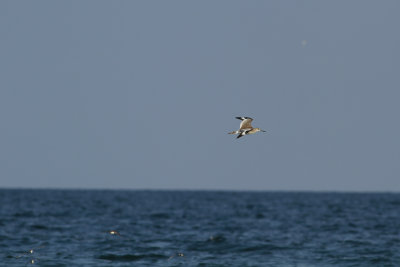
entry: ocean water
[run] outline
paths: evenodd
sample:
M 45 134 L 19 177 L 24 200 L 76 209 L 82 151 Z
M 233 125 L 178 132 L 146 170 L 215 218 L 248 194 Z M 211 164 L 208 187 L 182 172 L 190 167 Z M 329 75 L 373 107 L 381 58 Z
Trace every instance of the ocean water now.
M 400 194 L 259 192 L 154 191 L 36 190 L 5 190 L 0 190 L 0 266 L 215 266 L 400 266 Z M 120 235 L 109 234 L 111 230 L 118 231 Z

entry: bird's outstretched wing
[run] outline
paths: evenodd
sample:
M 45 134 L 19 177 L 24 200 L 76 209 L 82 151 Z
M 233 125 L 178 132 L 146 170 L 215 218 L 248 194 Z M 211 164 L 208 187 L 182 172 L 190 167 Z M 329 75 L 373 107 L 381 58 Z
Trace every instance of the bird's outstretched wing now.
M 16 258 L 20 258 L 28 254 L 33 254 L 36 250 L 44 247 L 44 245 L 36 247 L 24 252 L 24 253 L 21 254 L 17 256 L 14 257 Z
M 245 129 L 249 129 L 253 128 L 251 124 L 251 123 L 253 120 L 252 118 L 248 117 L 235 117 L 238 119 L 242 121 L 240 125 L 240 128 L 238 129 L 242 130 Z

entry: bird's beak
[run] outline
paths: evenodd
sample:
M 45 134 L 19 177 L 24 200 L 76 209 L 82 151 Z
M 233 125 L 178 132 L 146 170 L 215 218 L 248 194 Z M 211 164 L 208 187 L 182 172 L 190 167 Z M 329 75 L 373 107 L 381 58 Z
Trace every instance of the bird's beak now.
M 261 130 L 263 132 L 267 132 L 265 130 Z

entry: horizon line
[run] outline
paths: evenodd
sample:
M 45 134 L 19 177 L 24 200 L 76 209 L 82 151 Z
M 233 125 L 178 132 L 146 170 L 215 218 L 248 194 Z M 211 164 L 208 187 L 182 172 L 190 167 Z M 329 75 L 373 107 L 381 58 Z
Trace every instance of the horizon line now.
M 0 190 L 38 190 L 71 191 L 163 191 L 167 192 L 176 191 L 181 192 L 185 191 L 200 192 L 238 192 L 261 193 L 358 193 L 362 194 L 363 193 L 367 194 L 369 193 L 382 194 L 389 193 L 396 194 L 400 193 L 400 191 L 392 190 L 364 190 L 322 189 L 258 189 L 237 189 L 207 188 L 199 188 L 195 189 L 191 188 L 108 188 L 74 187 L 30 187 L 0 186 Z

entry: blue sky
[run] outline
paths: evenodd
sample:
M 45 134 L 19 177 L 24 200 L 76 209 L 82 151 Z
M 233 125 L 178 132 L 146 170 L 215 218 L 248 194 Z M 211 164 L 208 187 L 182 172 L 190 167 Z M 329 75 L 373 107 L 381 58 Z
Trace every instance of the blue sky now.
M 400 22 L 398 1 L 0 1 L 0 8 L 0 187 L 55 188 L 192 189 L 267 190 L 399 191 L 400 157 L 400 106 L 400 35 L 398 31 Z M 268 131 L 236 140 L 229 132 L 238 128 L 239 122 L 234 116 L 249 116 L 254 118 L 253 125 Z

